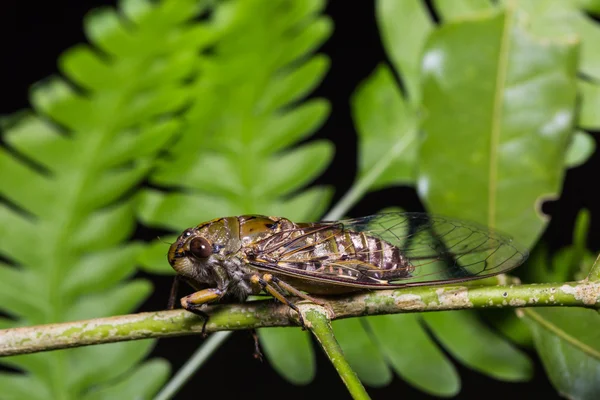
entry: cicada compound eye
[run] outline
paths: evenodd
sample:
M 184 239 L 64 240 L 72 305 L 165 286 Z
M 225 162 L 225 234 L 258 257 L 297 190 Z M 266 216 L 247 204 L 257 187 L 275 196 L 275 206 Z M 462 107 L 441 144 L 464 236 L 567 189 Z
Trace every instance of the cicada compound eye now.
M 192 239 L 189 245 L 189 250 L 194 257 L 202 258 L 206 258 L 211 255 L 213 251 L 212 246 L 208 240 L 202 237 L 197 237 Z

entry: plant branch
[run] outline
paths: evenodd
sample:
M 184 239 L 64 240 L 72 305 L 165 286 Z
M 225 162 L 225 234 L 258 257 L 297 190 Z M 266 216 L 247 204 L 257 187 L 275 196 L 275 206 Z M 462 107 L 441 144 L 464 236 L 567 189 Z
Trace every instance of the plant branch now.
M 339 344 L 336 339 L 330 322 L 331 318 L 325 307 L 308 304 L 299 309 L 305 320 L 309 322 L 309 328 L 316 338 L 337 371 L 348 390 L 354 399 L 370 399 L 370 398 L 360 380 L 347 361 Z
M 534 306 L 570 306 L 600 308 L 600 282 L 584 280 L 580 282 L 494 286 L 453 285 L 412 287 L 400 289 L 363 292 L 350 296 L 325 299 L 331 310 L 332 319 L 381 314 L 451 310 L 477 308 L 529 307 Z M 150 312 L 82 321 L 0 330 L 0 356 L 21 354 L 95 344 L 152 338 L 172 337 L 200 333 L 203 325 L 202 318 L 183 310 Z M 206 326 L 206 332 L 249 329 L 253 328 L 291 326 L 297 324 L 297 314 L 287 306 L 268 300 L 236 304 L 208 306 L 205 311 L 211 316 Z

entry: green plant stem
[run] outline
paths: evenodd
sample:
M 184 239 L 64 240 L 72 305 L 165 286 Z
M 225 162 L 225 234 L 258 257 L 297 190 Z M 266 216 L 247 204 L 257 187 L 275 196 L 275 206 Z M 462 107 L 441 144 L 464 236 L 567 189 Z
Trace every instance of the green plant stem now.
M 591 268 L 587 278 L 589 281 L 594 282 L 600 281 L 600 253 Z
M 340 376 L 347 388 L 349 392 L 354 399 L 371 399 L 355 372 L 353 371 L 345 357 L 341 348 L 335 337 L 330 321 L 327 310 L 321 306 L 309 305 L 300 309 L 305 319 L 309 324 L 309 328 L 315 336 Z
M 231 332 L 229 331 L 223 331 L 212 334 L 198 349 L 186 363 L 162 389 L 153 400 L 167 400 L 172 398 L 177 392 L 189 379 L 203 362 L 228 338 Z
M 388 167 L 396 159 L 412 144 L 414 140 L 413 136 L 407 134 L 400 139 L 371 169 L 354 183 L 350 189 L 340 200 L 327 214 L 323 219 L 326 220 L 338 220 L 345 216 L 349 209 L 357 203 L 372 186 L 375 181 Z
M 565 306 L 600 308 L 600 283 L 587 280 L 579 282 L 498 286 L 479 286 L 457 285 L 410 287 L 401 289 L 363 292 L 350 296 L 325 299 L 331 310 L 332 319 L 383 314 L 480 308 L 503 308 Z M 0 356 L 20 354 L 88 345 L 141 339 L 179 336 L 201 332 L 203 323 L 202 318 L 184 310 L 150 312 L 82 321 L 0 330 Z M 237 304 L 209 306 L 206 311 L 211 317 L 206 326 L 206 332 L 249 329 L 265 327 L 291 326 L 297 324 L 297 316 L 288 306 L 268 300 Z

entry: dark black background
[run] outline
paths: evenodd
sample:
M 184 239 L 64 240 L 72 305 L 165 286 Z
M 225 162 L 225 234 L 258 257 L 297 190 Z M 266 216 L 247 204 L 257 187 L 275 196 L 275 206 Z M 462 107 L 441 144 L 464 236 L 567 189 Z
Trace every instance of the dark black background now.
M 50 2 L 12 1 L 0 1 L 0 23 L 2 46 L 2 77 L 0 113 L 4 115 L 28 107 L 28 87 L 35 82 L 57 72 L 56 59 L 59 54 L 74 44 L 85 41 L 81 25 L 82 18 L 89 9 L 102 5 L 114 5 L 115 1 L 97 0 L 63 0 Z M 332 63 L 330 71 L 315 95 L 329 99 L 332 104 L 332 114 L 317 136 L 331 139 L 336 144 L 337 152 L 331 167 L 317 182 L 336 186 L 335 203 L 351 185 L 356 164 L 356 135 L 349 112 L 349 97 L 359 82 L 367 77 L 378 64 L 386 60 L 375 22 L 373 4 L 367 1 L 351 2 L 337 2 L 329 5 L 326 12 L 334 19 L 335 29 L 332 37 L 320 50 L 330 56 Z M 252 358 L 253 345 L 249 333 L 237 332 L 230 338 L 188 383 L 178 397 L 184 399 L 211 396 L 230 398 L 236 396 L 297 399 L 310 397 L 319 398 L 344 398 L 349 397 L 334 369 L 317 349 L 318 371 L 315 381 L 308 386 L 300 387 L 289 385 L 271 369 L 267 362 L 261 363 Z M 590 248 L 597 251 L 600 247 L 600 196 L 596 188 L 598 184 L 597 173 L 600 169 L 600 153 L 596 153 L 587 164 L 568 171 L 561 200 L 544 205 L 544 210 L 553 216 L 543 239 L 554 249 L 570 243 L 575 214 L 583 207 L 592 210 L 592 233 L 589 239 Z M 463 384 L 459 398 L 480 398 L 484 393 L 507 397 L 525 398 L 531 395 L 557 397 L 536 359 L 535 379 L 527 383 L 508 383 L 496 381 L 458 365 Z M 409 210 L 423 210 L 413 189 L 393 188 L 369 195 L 348 213 L 354 216 L 371 214 L 386 206 L 397 205 Z M 178 369 L 202 341 L 198 336 L 159 340 L 153 355 L 170 359 L 174 370 Z M 396 377 L 391 385 L 382 389 L 368 389 L 373 398 L 400 396 L 407 398 L 429 398 Z M 144 275 L 155 283 L 155 294 L 143 305 L 142 310 L 155 310 L 164 308 L 170 287 L 170 278 Z M 153 233 L 142 229 L 139 234 L 146 236 Z

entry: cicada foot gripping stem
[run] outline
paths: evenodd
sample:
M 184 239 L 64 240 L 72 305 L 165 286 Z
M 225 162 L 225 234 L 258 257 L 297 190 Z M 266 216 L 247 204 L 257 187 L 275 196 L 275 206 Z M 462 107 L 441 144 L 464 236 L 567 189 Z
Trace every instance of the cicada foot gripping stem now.
M 224 291 L 216 288 L 209 288 L 191 294 L 181 299 L 181 304 L 183 308 L 200 316 L 204 319 L 201 333 L 203 337 L 207 337 L 206 326 L 209 319 L 209 315 L 200 309 L 204 304 L 218 300 L 224 295 Z

